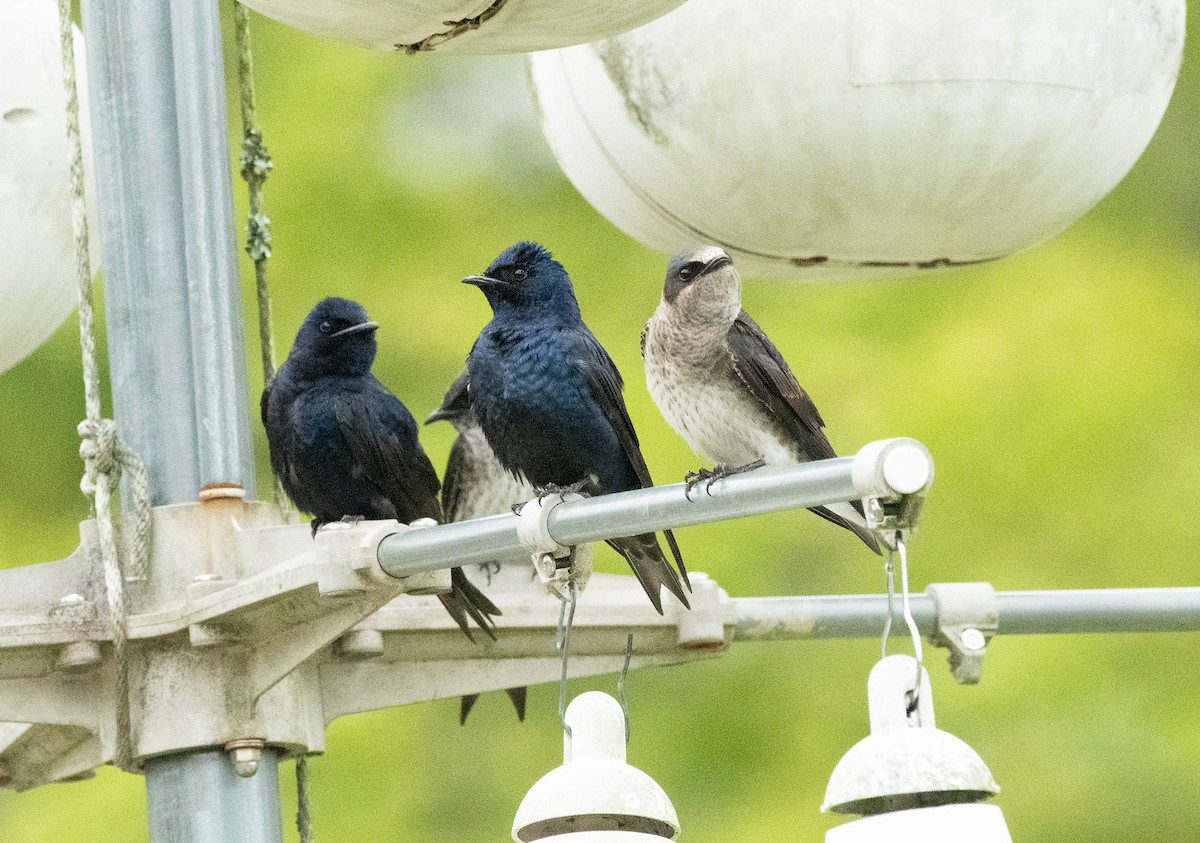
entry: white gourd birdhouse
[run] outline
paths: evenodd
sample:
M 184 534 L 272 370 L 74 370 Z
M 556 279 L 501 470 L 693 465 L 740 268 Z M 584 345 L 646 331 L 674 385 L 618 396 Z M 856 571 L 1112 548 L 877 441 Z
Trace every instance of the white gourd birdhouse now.
M 519 843 L 543 840 L 554 843 L 625 843 L 676 840 L 681 826 L 673 806 L 662 788 L 645 773 L 626 763 L 625 724 L 624 713 L 618 701 L 603 692 L 590 691 L 575 697 L 563 716 L 569 731 L 564 732 L 564 764 L 550 771 L 532 786 L 519 807 L 513 823 L 513 839 Z
M 64 321 L 76 304 L 76 268 L 71 211 L 70 160 L 66 132 L 66 95 L 63 81 L 57 7 L 53 0 L 0 0 L 0 303 L 0 373 L 12 367 L 43 343 Z M 74 39 L 86 173 L 90 173 L 90 142 L 81 34 L 76 30 Z M 95 233 L 94 198 L 89 204 L 89 220 Z
M 807 0 L 693 0 L 649 25 L 600 42 L 530 56 L 531 75 L 549 144 L 570 181 L 604 216 L 636 239 L 669 254 L 707 242 L 724 247 L 745 274 L 812 279 L 900 275 L 996 259 L 1030 247 L 1063 230 L 1110 191 L 1141 155 L 1163 115 L 1180 68 L 1185 27 L 1185 0 L 976 0 Z
M 378 50 L 428 50 L 481 54 L 516 53 L 586 43 L 637 27 L 677 7 L 684 0 L 622 0 L 575 2 L 568 0 L 366 0 L 247 0 L 246 5 L 265 15 L 297 29 Z

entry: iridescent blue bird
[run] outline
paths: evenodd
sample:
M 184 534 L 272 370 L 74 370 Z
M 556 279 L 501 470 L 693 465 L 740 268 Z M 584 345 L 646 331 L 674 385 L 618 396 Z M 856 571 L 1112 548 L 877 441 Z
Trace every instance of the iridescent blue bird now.
M 652 486 L 652 481 L 622 396 L 623 382 L 615 364 L 583 322 L 569 275 L 544 247 L 532 242 L 519 242 L 502 253 L 483 274 L 462 279 L 482 290 L 493 310 L 493 317 L 475 342 L 468 359 L 470 398 L 481 427 L 500 465 L 539 488 L 572 487 L 592 496 Z M 665 535 L 680 572 L 670 566 L 653 532 L 607 542 L 627 560 L 656 609 L 662 613 L 661 590 L 664 586 L 686 606 L 686 572 L 674 536 L 667 530 Z
M 408 409 L 374 377 L 370 370 L 376 354 L 375 324 L 359 303 L 336 297 L 323 299 L 307 314 L 287 359 L 264 390 L 261 401 L 261 414 L 268 441 L 272 468 L 289 497 L 301 511 L 311 514 L 314 537 L 320 525 L 345 518 L 396 519 L 406 524 L 421 517 L 442 521 L 438 476 L 418 440 L 417 425 Z M 467 637 L 471 638 L 468 616 L 494 639 L 492 616 L 501 614 L 498 608 L 457 568 L 452 570 L 452 591 L 439 598 Z

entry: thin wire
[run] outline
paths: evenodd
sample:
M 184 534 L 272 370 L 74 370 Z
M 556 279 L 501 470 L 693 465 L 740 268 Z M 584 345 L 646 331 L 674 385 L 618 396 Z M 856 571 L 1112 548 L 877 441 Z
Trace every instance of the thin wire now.
M 923 650 L 921 636 L 911 612 L 906 552 L 906 547 L 903 539 L 898 535 L 896 542 L 900 557 L 901 585 L 903 612 L 904 618 L 910 632 L 912 639 L 916 664 L 916 679 L 907 710 L 911 714 L 918 706 L 922 675 Z
M 888 653 L 888 643 L 893 622 L 895 589 L 893 551 L 889 548 L 884 567 L 887 602 L 887 613 L 883 628 L 881 648 L 881 658 L 886 658 Z
M 625 735 L 626 746 L 630 741 L 630 719 L 628 702 L 625 689 L 633 650 L 633 643 L 634 637 L 633 632 L 628 632 L 624 661 L 617 685 L 618 700 L 624 715 Z
M 559 717 L 567 737 L 571 737 L 572 731 L 565 719 L 570 642 L 577 599 L 576 583 L 572 580 L 568 582 L 569 600 L 564 600 L 561 605 L 559 623 L 556 635 L 556 645 L 562 654 L 562 664 L 559 694 Z

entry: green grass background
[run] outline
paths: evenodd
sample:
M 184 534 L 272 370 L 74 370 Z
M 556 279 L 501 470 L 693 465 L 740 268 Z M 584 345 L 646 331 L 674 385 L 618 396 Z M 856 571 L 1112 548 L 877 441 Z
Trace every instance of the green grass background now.
M 995 264 L 908 280 L 820 285 L 746 284 L 745 305 L 778 344 L 820 407 L 839 451 L 894 434 L 918 437 L 937 458 L 937 479 L 911 559 L 915 589 L 937 581 L 988 580 L 999 589 L 1196 585 L 1198 551 L 1188 543 L 1200 488 L 1200 136 L 1200 15 L 1191 11 L 1184 73 L 1159 132 L 1129 176 L 1096 208 L 1052 242 Z M 384 56 L 302 34 L 254 17 L 261 117 L 277 167 L 266 187 L 275 247 L 271 273 L 281 356 L 310 305 L 327 294 L 357 297 L 382 325 L 376 372 L 421 418 L 435 407 L 489 313 L 481 295 L 457 283 L 516 239 L 535 238 L 550 246 L 573 274 L 584 315 L 627 377 L 626 397 L 652 471 L 663 482 L 699 463 L 659 416 L 641 379 L 637 332 L 658 301 L 664 258 L 629 239 L 591 209 L 558 172 L 536 130 L 519 60 Z M 1000 638 L 992 644 L 979 687 L 954 685 L 936 649 L 929 655 L 939 726 L 967 740 L 991 766 L 1014 839 L 1023 843 L 1200 840 L 1200 677 L 1196 634 Z M 688 841 L 818 840 L 837 821 L 817 813 L 830 770 L 866 731 L 865 680 L 879 645 L 866 641 L 737 645 L 718 661 L 635 673 L 629 681 L 633 735 L 629 760 L 655 777 L 674 800 Z M 522 794 L 561 758 L 555 685 L 532 688 L 528 722 L 518 726 L 502 696 L 486 698 L 463 729 L 452 700 L 362 714 L 332 724 L 326 755 L 311 763 L 317 837 L 321 842 L 504 840 Z M 76 325 L 72 319 L 29 359 L 0 377 L 0 565 L 13 566 L 67 556 L 85 507 L 74 427 L 82 412 Z M 710 572 L 733 596 L 873 592 L 880 587 L 880 567 L 847 535 L 808 515 L 791 513 L 680 531 L 690 569 Z M 91 781 L 0 796 L 0 840 L 23 843 L 146 840 L 144 788 L 140 779 L 107 768 Z M 421 433 L 435 465 L 443 466 L 453 433 L 443 424 Z M 254 407 L 245 408 L 254 425 L 262 489 L 267 489 L 265 445 Z M 261 387 L 254 330 L 247 326 L 251 394 Z M 295 807 L 289 766 L 284 775 L 285 818 Z M 572 692 L 615 685 L 603 678 L 573 683 Z

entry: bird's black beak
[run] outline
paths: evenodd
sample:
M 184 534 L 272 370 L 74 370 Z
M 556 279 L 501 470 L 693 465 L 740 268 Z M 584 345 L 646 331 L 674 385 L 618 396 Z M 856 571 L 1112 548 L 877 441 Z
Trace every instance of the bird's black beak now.
M 449 420 L 458 417 L 459 413 L 442 407 L 432 412 L 424 422 L 427 425 L 438 421 Z
M 329 335 L 332 338 L 340 337 L 363 332 L 376 330 L 379 324 L 371 320 L 366 322 L 355 324 Z
M 462 283 L 473 285 L 485 291 L 490 288 L 504 287 L 509 285 L 506 282 L 500 279 L 484 275 L 471 275 L 462 279 Z
M 705 275 L 709 274 L 722 267 L 728 265 L 732 265 L 732 259 L 727 255 L 722 254 L 708 262 L 704 267 L 700 274 Z

